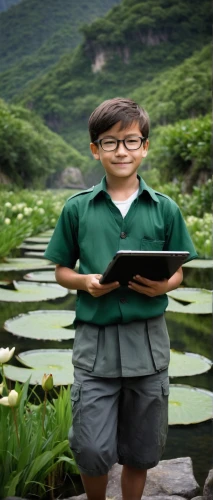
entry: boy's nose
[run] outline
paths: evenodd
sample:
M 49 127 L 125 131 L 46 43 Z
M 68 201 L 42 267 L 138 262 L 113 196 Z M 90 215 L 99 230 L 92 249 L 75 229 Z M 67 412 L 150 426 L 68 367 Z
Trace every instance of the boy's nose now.
M 123 142 L 119 142 L 117 147 L 115 151 L 116 154 L 118 155 L 123 154 L 127 154 L 127 150 Z

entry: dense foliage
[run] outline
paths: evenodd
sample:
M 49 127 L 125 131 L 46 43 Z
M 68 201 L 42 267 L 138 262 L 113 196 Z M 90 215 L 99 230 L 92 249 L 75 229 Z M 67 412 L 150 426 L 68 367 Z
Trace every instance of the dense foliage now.
M 12 70 L 11 77 L 15 78 L 19 88 L 27 81 L 36 77 L 39 73 L 44 72 L 53 64 L 67 51 L 76 46 L 82 38 L 79 32 L 79 27 L 82 22 L 91 22 L 99 16 L 104 14 L 120 0 L 93 0 L 92 2 L 69 0 L 45 0 L 22 0 L 22 2 L 14 8 L 2 13 L 0 17 L 0 51 L 1 71 L 7 70 L 10 66 L 17 66 Z M 19 79 L 21 69 L 25 72 L 21 76 L 21 82 Z M 7 89 L 5 88 L 3 97 L 7 97 Z
M 29 111 L 17 106 L 9 106 L 0 100 L 0 171 L 11 179 L 16 184 L 23 187 L 45 187 L 45 181 L 50 174 L 63 169 L 69 165 L 85 167 L 85 158 L 77 152 L 74 148 L 70 146 L 59 136 L 51 131 L 43 124 L 41 119 Z
M 0 0 L 0 12 L 8 10 L 10 7 L 20 2 L 22 0 Z
M 165 182 L 179 179 L 184 182 L 184 189 L 190 191 L 193 185 L 197 183 L 202 182 L 209 178 L 211 174 L 211 134 L 212 122 L 210 114 L 193 119 L 184 120 L 171 125 L 163 126 L 155 128 L 151 141 L 150 151 L 146 161 L 142 165 L 142 172 L 146 165 L 150 165 L 150 167 L 156 171 L 158 181 Z

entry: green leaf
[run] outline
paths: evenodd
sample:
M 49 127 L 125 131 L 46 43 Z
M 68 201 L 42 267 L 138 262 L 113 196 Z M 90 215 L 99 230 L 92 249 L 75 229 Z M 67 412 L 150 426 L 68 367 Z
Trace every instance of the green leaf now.
M 183 267 L 191 268 L 206 269 L 212 269 L 213 265 L 213 260 L 209 259 L 195 259 L 193 260 L 188 262 L 184 264 L 183 263 Z
M 47 244 L 41 243 L 22 243 L 19 247 L 20 249 L 25 250 L 31 250 L 36 252 L 37 251 L 45 251 L 47 247 Z
M 41 472 L 42 468 L 43 470 L 43 477 L 46 477 L 46 468 L 49 462 L 53 460 L 57 455 L 59 455 L 65 451 L 67 447 L 67 440 L 66 440 L 54 447 L 51 451 L 47 451 L 43 453 L 35 459 L 32 463 L 31 469 L 28 474 L 23 493 L 21 494 L 25 495 L 26 487 L 36 478 L 37 474 Z
M 170 385 L 169 406 L 169 425 L 186 425 L 199 423 L 207 420 L 212 419 L 213 393 L 209 391 L 202 389 L 192 387 L 186 385 L 172 384 Z
M 167 293 L 169 300 L 168 305 L 166 311 L 171 312 L 191 314 L 212 314 L 212 292 L 208 290 L 203 289 L 187 288 L 179 288 Z M 191 303 L 184 305 L 178 301 L 187 302 L 191 302 Z
M 26 274 L 23 278 L 28 281 L 41 282 L 52 282 L 50 283 L 56 282 L 55 273 L 55 271 L 54 270 L 50 271 L 46 270 L 48 271 L 38 271 Z
M 11 365 L 4 365 L 4 370 L 6 378 L 14 381 L 18 380 L 18 381 L 23 383 L 27 381 L 30 376 L 30 385 L 41 385 L 43 376 L 48 370 L 48 366 L 46 365 L 42 366 L 41 364 L 37 369 L 24 368 Z M 71 362 L 71 357 L 70 360 L 70 365 L 67 364 L 65 368 L 55 367 L 51 367 L 51 373 L 53 377 L 54 386 L 64 385 L 68 385 L 73 383 L 73 366 Z
M 187 352 L 184 353 L 171 349 L 170 353 L 169 376 L 172 377 L 178 377 L 195 375 L 203 373 L 211 369 L 212 365 L 212 361 L 207 358 L 198 354 Z
M 75 311 L 58 310 L 60 311 L 38 310 L 40 311 L 33 311 L 26 314 L 22 314 L 7 320 L 4 324 L 4 329 L 15 335 L 34 339 L 51 340 L 64 340 L 73 339 L 75 336 L 75 330 L 69 327 L 73 325 L 75 317 Z
M 69 367 L 72 357 L 72 349 L 39 349 L 33 350 L 23 352 L 16 356 L 17 360 L 26 366 L 32 368 L 36 368 L 40 366 L 46 366 L 46 373 L 51 373 L 51 369 L 62 369 L 67 366 Z
M 23 474 L 23 471 L 21 471 L 17 474 L 11 479 L 11 475 L 9 479 L 9 484 L 5 486 L 5 491 L 7 496 L 15 496 L 16 494 L 16 488 L 19 483 L 21 475 Z
M 51 269 L 55 268 L 55 265 L 54 265 L 49 261 L 45 259 L 42 261 L 41 259 L 19 258 L 6 258 L 4 263 L 0 263 L 0 270 L 1 272 L 10 271 L 28 270 L 35 269 L 39 269 L 44 268 Z
M 8 302 L 33 302 L 38 301 L 53 300 L 57 298 L 66 296 L 70 292 L 63 287 L 57 284 L 50 284 L 36 283 L 32 282 L 32 283 L 21 281 L 17 282 L 13 281 L 16 290 L 10 290 L 0 287 L 0 300 Z

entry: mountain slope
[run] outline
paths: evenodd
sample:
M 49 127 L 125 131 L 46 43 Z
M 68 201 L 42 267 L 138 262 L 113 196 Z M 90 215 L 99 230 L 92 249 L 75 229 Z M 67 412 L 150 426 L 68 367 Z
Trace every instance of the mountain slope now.
M 99 16 L 105 14 L 113 5 L 117 4 L 119 0 L 94 0 L 90 3 L 85 0 L 59 0 L 45 0 L 22 0 L 19 4 L 10 9 L 6 12 L 2 12 L 0 16 L 0 63 L 1 71 L 5 71 L 14 64 L 19 63 L 24 56 L 35 55 L 35 59 L 42 54 L 35 54 L 39 49 L 43 50 L 47 56 L 46 61 L 48 67 L 48 58 L 51 54 L 50 60 L 50 64 L 57 61 L 64 51 L 76 46 L 80 39 L 78 33 L 79 27 L 82 22 L 91 22 Z M 49 47 L 42 44 L 46 44 L 49 40 Z
M 22 0 L 0 0 L 0 12 L 8 10 L 10 7 L 20 2 Z

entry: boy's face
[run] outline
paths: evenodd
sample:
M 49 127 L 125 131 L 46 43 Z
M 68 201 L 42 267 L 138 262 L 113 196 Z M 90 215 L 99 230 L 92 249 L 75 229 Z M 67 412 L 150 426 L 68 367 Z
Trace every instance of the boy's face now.
M 108 177 L 125 178 L 135 176 L 138 168 L 143 158 L 146 157 L 148 149 L 149 142 L 148 139 L 145 143 L 144 141 L 139 148 L 134 150 L 128 150 L 122 142 L 118 143 L 118 147 L 112 151 L 107 151 L 103 150 L 100 144 L 91 143 L 90 146 L 92 154 L 96 160 L 100 160 L 105 170 Z M 116 139 L 130 139 L 133 143 L 135 138 L 142 137 L 138 122 L 135 122 L 125 129 L 120 130 L 120 121 L 108 130 L 99 136 L 98 140 L 105 139 Z

